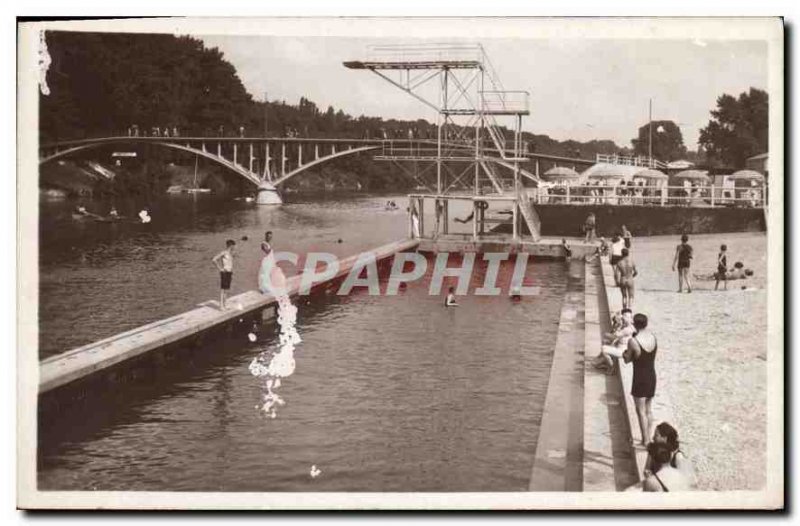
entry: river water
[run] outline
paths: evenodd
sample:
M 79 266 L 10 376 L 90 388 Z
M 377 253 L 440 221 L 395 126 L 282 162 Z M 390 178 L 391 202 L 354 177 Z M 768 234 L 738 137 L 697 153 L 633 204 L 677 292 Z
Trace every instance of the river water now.
M 265 386 L 247 368 L 254 357 L 277 342 L 277 331 L 268 326 L 250 343 L 245 329 L 208 343 L 191 362 L 170 364 L 156 382 L 121 387 L 121 394 L 96 393 L 96 400 L 50 424 L 39 440 L 39 489 L 258 491 L 522 491 L 527 490 L 567 276 L 563 263 L 531 261 L 527 278 L 540 288 L 541 294 L 513 302 L 507 297 L 464 296 L 458 308 L 443 308 L 442 297 L 428 295 L 425 279 L 413 283 L 398 296 L 326 296 L 300 301 L 297 328 L 303 340 L 295 350 L 296 370 L 282 382 L 281 395 L 286 402 L 274 419 L 258 410 Z M 75 203 L 42 202 L 40 246 L 40 357 L 46 357 L 184 310 L 218 295 L 218 273 L 209 260 L 232 237 L 238 244 L 232 293 L 255 288 L 260 238 L 272 229 L 276 250 L 327 251 L 344 257 L 406 236 L 405 198 L 383 196 L 300 201 L 275 208 L 198 197 L 167 199 L 151 205 L 152 224 L 75 222 L 68 213 Z M 395 199 L 401 211 L 384 211 L 386 199 Z M 93 201 L 86 208 L 102 213 L 106 204 Z M 501 280 L 510 273 L 510 263 L 501 270 Z M 321 474 L 310 476 L 313 465 Z

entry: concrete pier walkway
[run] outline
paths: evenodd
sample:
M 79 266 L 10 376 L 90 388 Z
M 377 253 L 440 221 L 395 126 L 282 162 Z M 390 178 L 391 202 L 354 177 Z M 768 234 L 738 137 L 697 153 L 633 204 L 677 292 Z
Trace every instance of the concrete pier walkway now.
M 119 364 L 184 340 L 207 330 L 215 328 L 268 308 L 273 308 L 278 300 L 272 295 L 253 290 L 228 298 L 226 311 L 220 310 L 216 302 L 207 302 L 190 311 L 131 330 L 54 356 L 40 362 L 39 394 L 41 394 L 105 370 Z M 400 252 L 415 249 L 419 244 L 419 240 L 402 240 L 382 246 L 366 253 L 377 262 Z M 348 273 L 363 254 L 358 254 L 340 261 L 339 271 L 331 280 L 336 280 Z M 290 296 L 298 292 L 301 276 L 297 275 L 288 279 L 287 290 Z

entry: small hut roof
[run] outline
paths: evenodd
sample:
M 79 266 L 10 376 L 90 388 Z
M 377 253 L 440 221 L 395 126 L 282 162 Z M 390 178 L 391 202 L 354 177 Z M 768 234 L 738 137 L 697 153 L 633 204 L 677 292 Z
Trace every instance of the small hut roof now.
M 756 171 L 752 170 L 741 170 L 733 173 L 730 177 L 736 180 L 749 180 L 764 181 L 764 175 Z
M 706 172 L 698 170 L 685 170 L 675 174 L 674 177 L 679 179 L 696 180 L 708 180 L 709 178 Z
M 543 177 L 549 180 L 558 179 L 577 179 L 581 177 L 579 173 L 572 169 L 567 167 L 555 167 L 546 171 L 543 175 Z
M 664 180 L 669 179 L 667 175 L 658 170 L 652 169 L 645 169 L 634 174 L 634 178 L 655 179 Z

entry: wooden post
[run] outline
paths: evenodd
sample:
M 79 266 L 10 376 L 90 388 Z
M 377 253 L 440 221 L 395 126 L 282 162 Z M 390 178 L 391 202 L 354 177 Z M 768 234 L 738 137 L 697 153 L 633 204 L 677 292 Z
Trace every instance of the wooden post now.
M 270 157 L 270 149 L 269 142 L 265 142 L 265 160 L 263 173 L 263 177 L 265 178 L 269 178 L 269 164 L 271 160 Z
M 418 198 L 419 220 L 419 224 L 420 238 L 424 238 L 424 231 L 425 233 L 424 224 L 424 198 Z
M 473 240 L 477 242 L 478 234 L 478 213 L 477 202 L 473 200 Z
M 518 215 L 519 203 L 516 201 L 514 201 L 513 212 L 513 222 L 512 233 L 513 241 L 517 243 L 519 234 L 518 231 Z
M 712 184 L 710 188 L 711 194 L 711 207 L 713 208 L 715 205 L 715 188 L 713 184 Z
M 568 183 L 566 186 L 566 204 L 570 204 L 570 186 Z

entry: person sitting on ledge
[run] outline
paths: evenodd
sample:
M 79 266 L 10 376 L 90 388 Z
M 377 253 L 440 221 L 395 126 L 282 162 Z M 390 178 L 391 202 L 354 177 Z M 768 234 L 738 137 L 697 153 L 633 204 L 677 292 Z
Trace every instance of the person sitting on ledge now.
M 609 245 L 605 237 L 601 237 L 600 242 L 594 253 L 592 255 L 587 257 L 586 261 L 590 262 L 599 257 L 603 257 L 608 255 L 609 249 Z
M 629 339 L 634 335 L 633 316 L 631 309 L 626 308 L 612 318 L 612 332 L 604 334 L 604 339 L 607 343 L 602 345 L 600 353 L 592 362 L 595 367 L 606 370 L 606 374 L 613 375 L 615 368 L 614 358 L 620 359 L 627 348 Z

